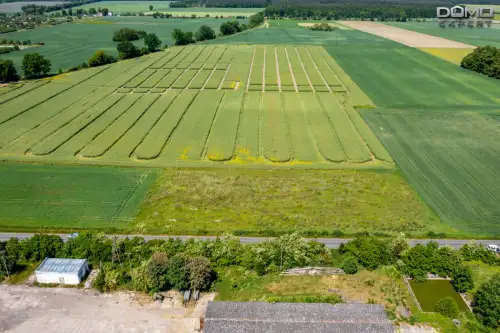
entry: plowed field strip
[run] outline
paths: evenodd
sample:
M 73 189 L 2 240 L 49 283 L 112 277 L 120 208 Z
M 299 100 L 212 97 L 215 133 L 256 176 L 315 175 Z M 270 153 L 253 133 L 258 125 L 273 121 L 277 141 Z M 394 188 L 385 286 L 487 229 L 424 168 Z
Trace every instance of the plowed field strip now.
M 357 132 L 346 113 L 338 102 L 334 95 L 327 93 L 318 93 L 318 96 L 324 110 L 327 114 L 336 132 L 345 153 L 349 161 L 356 162 L 365 162 L 371 160 L 370 153 L 368 149 L 359 137 Z
M 302 101 L 302 106 L 305 111 L 310 130 L 314 138 L 318 151 L 325 160 L 332 162 L 341 162 L 346 160 L 346 157 L 343 151 L 342 147 L 326 113 L 323 110 L 319 102 L 318 102 L 316 94 L 311 92 L 304 92 L 300 94 Z
M 255 159 L 260 157 L 260 138 L 261 92 L 248 92 L 246 95 L 242 112 L 238 134 L 236 154 L 240 157 L 246 159 Z
M 240 117 L 244 95 L 244 90 L 233 92 L 227 92 L 221 102 L 211 129 L 208 141 L 206 154 L 208 158 L 213 161 L 226 161 L 232 159 L 234 152 Z
M 161 95 L 158 94 L 145 94 L 114 122 L 102 132 L 90 143 L 81 150 L 80 154 L 81 156 L 90 158 L 103 156 L 142 116 L 156 99 Z
M 308 123 L 304 112 L 299 94 L 295 93 L 288 93 L 286 94 L 282 94 L 284 108 L 285 118 L 289 127 L 290 137 L 294 155 L 294 160 L 303 161 L 322 161 L 316 149 L 316 146 L 310 133 L 307 123 Z
M 277 92 L 266 92 L 263 96 L 263 107 L 261 128 L 263 149 L 263 156 L 270 161 L 277 162 L 286 162 L 292 159 L 289 135 L 284 113 L 282 109 L 281 97 L 281 93 Z
M 171 104 L 134 152 L 135 156 L 139 159 L 154 159 L 158 157 L 175 129 L 178 125 L 187 109 L 197 94 L 197 91 L 190 90 L 180 91 L 171 90 L 165 94 L 169 97 L 165 104 L 167 104 L 169 100 Z
M 184 116 L 165 147 L 159 158 L 174 159 L 200 159 L 205 146 L 206 140 L 212 125 L 212 123 L 224 93 L 223 91 L 215 91 L 203 90 L 198 94 L 189 107 Z
M 68 107 L 56 115 L 28 132 L 25 133 L 14 141 L 5 146 L 1 151 L 4 152 L 16 152 L 20 154 L 23 154 L 34 145 L 42 141 L 47 137 L 80 115 L 84 112 L 98 103 L 102 103 L 102 100 L 111 94 L 114 90 L 114 88 L 108 87 L 99 88 L 99 89 L 87 97 L 75 104 Z
M 107 157 L 128 158 L 143 140 L 147 136 L 151 133 L 151 138 L 155 139 L 153 143 L 150 138 L 149 147 L 159 146 L 155 143 L 160 140 L 166 127 L 155 126 L 180 92 L 180 90 L 168 90 L 166 93 L 161 95 L 149 108 L 146 112 L 105 155 Z M 161 146 L 158 150 L 158 153 L 161 149 Z M 165 118 L 165 120 L 170 120 Z
M 83 129 L 90 123 L 122 99 L 126 95 L 116 94 L 112 94 L 104 101 L 87 110 L 58 130 L 39 143 L 34 146 L 31 152 L 36 155 L 46 155 L 52 153 L 67 141 L 69 140 Z

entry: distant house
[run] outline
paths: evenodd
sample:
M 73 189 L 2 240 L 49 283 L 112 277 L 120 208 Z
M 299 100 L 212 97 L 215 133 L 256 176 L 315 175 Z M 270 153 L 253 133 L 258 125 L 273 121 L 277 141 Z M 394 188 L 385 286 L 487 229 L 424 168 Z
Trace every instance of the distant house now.
M 64 259 L 46 258 L 35 272 L 38 283 L 44 283 L 67 284 L 74 285 L 79 284 L 88 271 L 89 269 L 88 264 L 86 259 Z
M 106 16 L 113 16 L 113 13 L 112 12 L 108 12 L 108 15 Z
M 355 333 L 359 332 L 382 333 L 393 333 L 395 330 L 382 305 L 374 304 L 338 304 L 334 305 L 315 303 L 275 303 L 253 302 L 209 302 L 203 324 L 205 333 L 232 333 L 237 332 L 268 333 Z

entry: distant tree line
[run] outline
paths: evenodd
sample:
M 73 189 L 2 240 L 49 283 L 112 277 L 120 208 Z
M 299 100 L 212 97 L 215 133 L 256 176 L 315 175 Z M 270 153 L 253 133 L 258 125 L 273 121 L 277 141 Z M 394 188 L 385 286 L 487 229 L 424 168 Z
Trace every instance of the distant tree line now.
M 461 67 L 486 75 L 493 78 L 500 79 L 500 49 L 493 46 L 477 47 L 473 52 L 464 57 L 461 62 Z

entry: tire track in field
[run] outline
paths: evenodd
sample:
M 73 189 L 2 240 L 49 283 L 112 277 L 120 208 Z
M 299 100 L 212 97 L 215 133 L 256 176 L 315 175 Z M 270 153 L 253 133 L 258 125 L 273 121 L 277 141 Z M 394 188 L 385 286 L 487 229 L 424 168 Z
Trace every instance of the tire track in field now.
M 301 57 L 296 47 L 294 47 L 295 52 L 299 60 L 301 66 L 309 84 L 313 92 L 317 92 L 316 91 L 309 77 L 309 75 L 306 70 Z
M 111 217 L 111 222 L 113 222 L 114 223 L 121 213 L 126 206 L 142 184 L 149 174 L 149 170 L 148 170 L 141 174 L 140 178 L 136 183 L 136 185 L 132 188 L 127 196 L 122 202 L 122 203 Z
M 308 47 L 304 47 L 305 50 L 309 56 L 309 57 L 315 68 L 319 74 L 323 81 L 329 92 L 332 93 L 331 87 L 328 84 L 326 80 L 321 72 L 317 66 L 316 62 L 315 62 L 310 53 Z
M 288 53 L 287 47 L 284 47 L 284 49 L 288 63 L 288 67 L 291 75 L 292 80 L 295 90 L 295 92 L 298 92 L 298 87 L 296 82 L 295 77 L 290 61 Z

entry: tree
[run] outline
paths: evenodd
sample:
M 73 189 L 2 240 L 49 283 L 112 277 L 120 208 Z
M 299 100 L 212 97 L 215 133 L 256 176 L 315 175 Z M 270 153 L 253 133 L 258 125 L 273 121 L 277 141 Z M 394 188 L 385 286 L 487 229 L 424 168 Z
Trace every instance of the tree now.
M 211 280 L 213 274 L 210 261 L 204 257 L 194 257 L 196 258 L 191 258 L 188 264 L 189 278 L 190 287 L 195 290 L 206 290 L 210 288 Z
M 145 32 L 141 31 L 137 31 L 133 29 L 127 28 L 121 28 L 113 33 L 113 41 L 117 42 L 130 41 L 134 41 L 144 37 L 145 33 Z
M 4 83 L 6 82 L 10 82 L 20 80 L 13 62 L 10 60 L 0 60 L 0 82 Z
M 461 63 L 461 67 L 499 79 L 500 79 L 500 49 L 493 46 L 487 46 L 475 48 L 474 51 L 463 58 Z
M 261 12 L 260 12 L 249 17 L 249 26 L 252 28 L 261 25 L 264 21 L 264 14 Z
M 167 271 L 167 277 L 168 281 L 172 287 L 178 290 L 186 290 L 189 286 L 189 273 L 188 269 L 189 257 L 182 253 L 179 253 L 172 257 L 168 264 Z
M 102 9 L 101 11 L 103 16 L 108 16 L 109 12 L 109 9 L 107 8 L 102 8 Z
M 149 8 L 150 11 L 152 11 L 154 7 L 152 6 L 154 5 L 150 5 Z
M 486 326 L 496 329 L 500 328 L 500 272 L 491 277 L 488 281 L 481 285 L 474 296 L 474 306 L 473 310 L 479 322 Z
M 137 57 L 140 55 L 140 50 L 132 43 L 128 41 L 126 41 L 118 43 L 117 48 L 119 55 L 120 59 L 128 59 L 132 58 Z
M 149 52 L 154 52 L 158 50 L 161 45 L 161 42 L 159 38 L 153 33 L 149 33 L 151 34 L 147 34 L 144 38 L 144 44 Z
M 51 70 L 51 65 L 50 61 L 46 59 L 38 53 L 29 53 L 24 56 L 22 63 L 22 67 L 24 74 L 27 79 L 32 78 L 47 74 Z
M 442 298 L 436 303 L 435 307 L 436 311 L 446 317 L 451 318 L 455 318 L 458 316 L 459 312 L 458 306 L 454 299 L 452 297 L 448 296 L 443 298 Z
M 224 22 L 226 23 L 222 23 L 220 27 L 220 31 L 222 35 L 231 35 L 235 33 L 236 32 L 234 28 L 229 22 Z
M 452 277 L 452 284 L 456 290 L 458 292 L 462 293 L 471 290 L 474 286 L 473 278 L 471 269 L 470 268 L 465 266 L 462 266 L 457 268 L 457 269 Z
M 109 55 L 106 55 L 104 51 L 100 50 L 99 50 L 94 53 L 94 54 L 88 61 L 88 66 L 90 67 L 94 67 L 101 66 L 107 64 L 116 62 L 118 60 L 114 57 Z
M 176 28 L 177 29 L 174 29 L 172 33 L 172 37 L 175 41 L 175 45 L 186 45 L 192 43 L 194 43 L 193 36 L 192 32 L 185 32 L 181 30 Z
M 168 263 L 169 263 L 167 254 L 162 252 L 157 252 L 152 255 L 146 266 L 146 276 L 147 286 L 149 291 L 161 291 L 166 290 L 168 285 L 167 274 Z
M 206 25 L 202 25 L 195 34 L 196 39 L 197 41 L 201 41 L 215 39 L 216 37 L 215 31 L 213 29 Z
M 358 272 L 357 259 L 352 256 L 347 256 L 342 262 L 340 266 L 344 271 L 347 274 L 354 274 Z
M 89 12 L 88 10 L 89 15 L 96 15 L 97 13 L 96 9 L 92 7 L 93 8 L 89 8 Z

